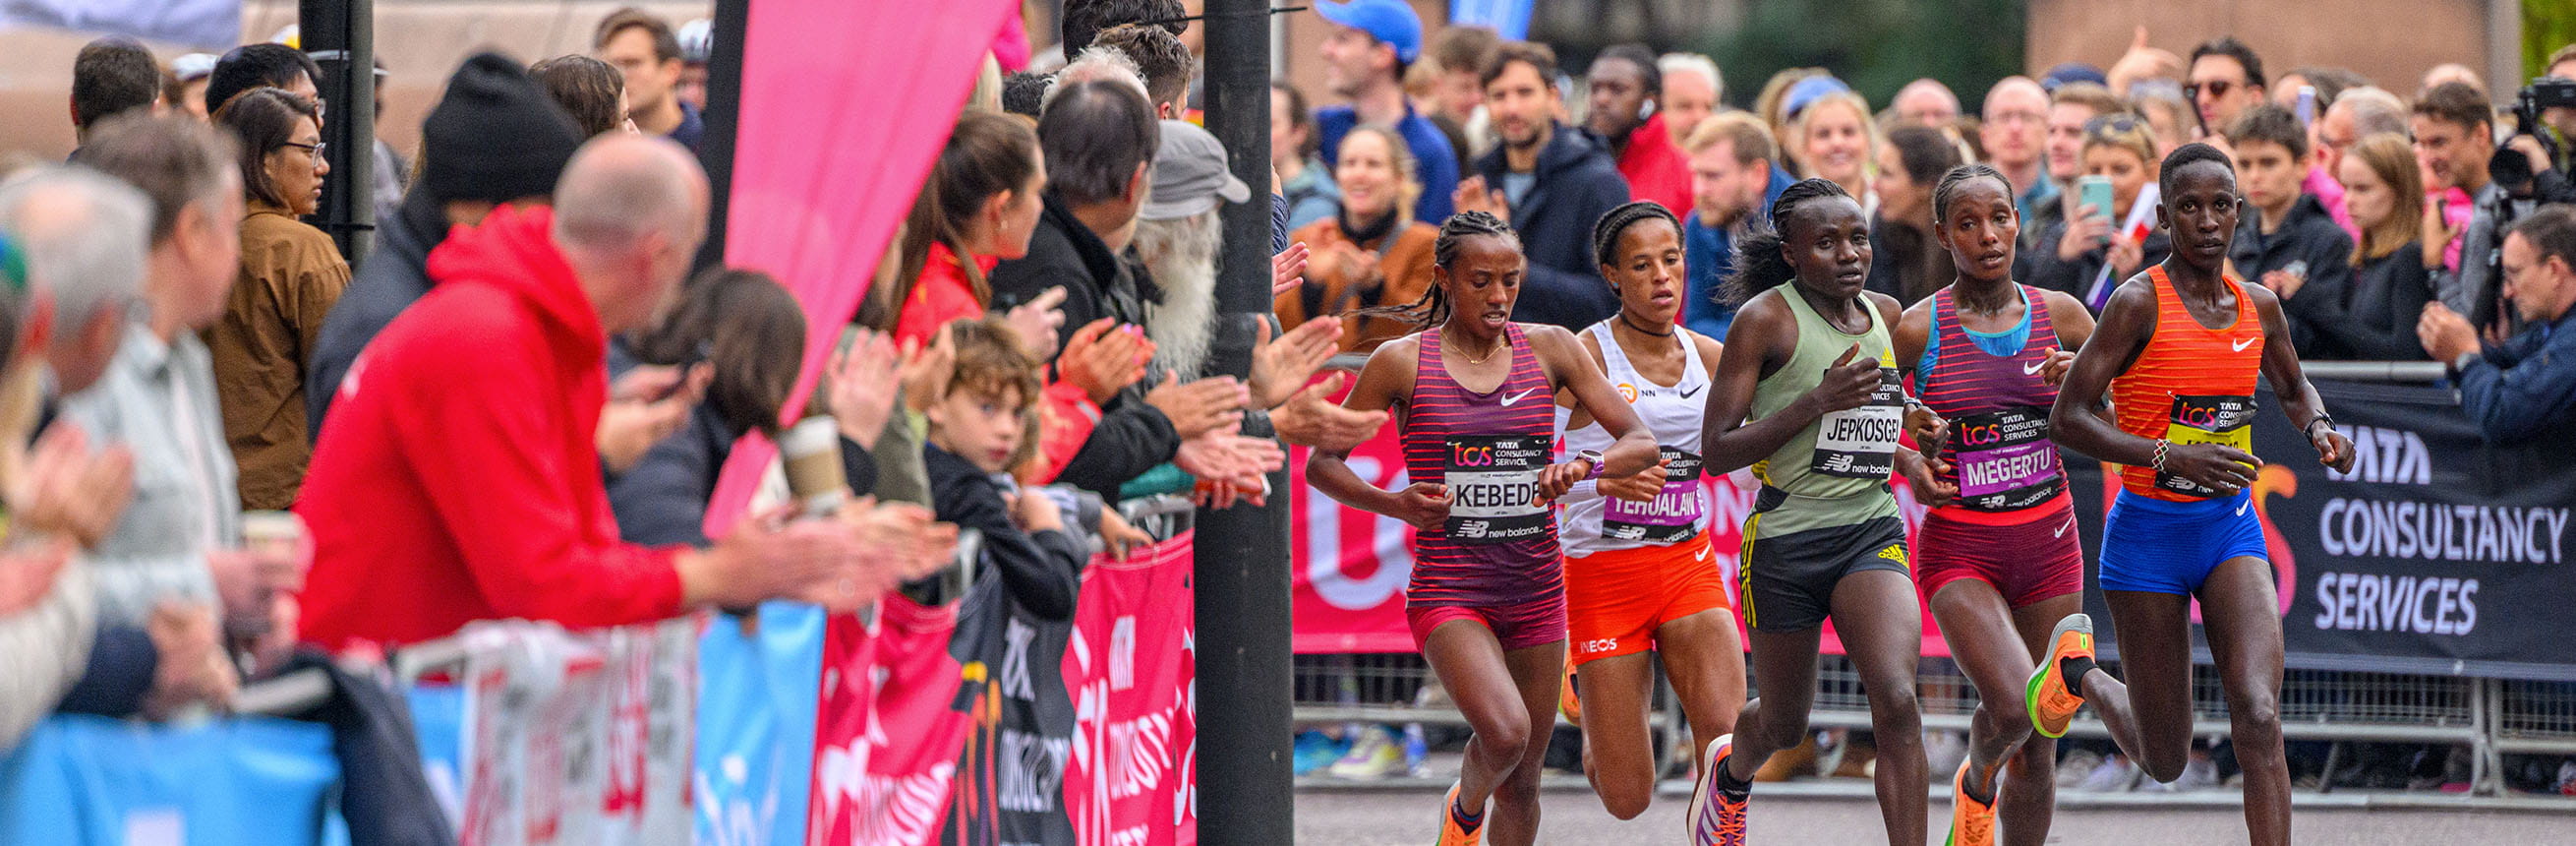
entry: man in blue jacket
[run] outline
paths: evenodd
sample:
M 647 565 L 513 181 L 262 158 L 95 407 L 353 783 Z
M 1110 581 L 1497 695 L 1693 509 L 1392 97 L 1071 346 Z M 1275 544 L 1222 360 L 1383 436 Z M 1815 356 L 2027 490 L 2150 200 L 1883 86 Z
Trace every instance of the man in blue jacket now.
M 1490 119 L 1503 143 L 1476 161 L 1476 174 L 1461 182 L 1455 196 L 1457 211 L 1481 210 L 1502 217 L 1518 232 L 1529 266 L 1513 317 L 1518 322 L 1555 324 L 1575 331 L 1611 317 L 1619 309 L 1615 294 L 1596 272 L 1590 232 L 1601 216 L 1630 199 L 1629 188 L 1607 148 L 1598 138 L 1555 122 L 1560 96 L 1554 81 L 1558 73 L 1553 51 L 1542 45 L 1516 41 L 1503 45 L 1481 75 Z
M 2461 395 L 2462 410 L 2490 443 L 2513 443 L 2576 427 L 2576 318 L 2576 235 L 2576 207 L 2548 204 L 2511 227 L 2502 246 L 2503 292 L 2524 319 L 2527 329 L 2502 343 L 2481 350 L 2476 331 L 2465 318 L 2438 301 L 2427 304 L 2417 330 L 2429 355 L 2448 364 Z
M 1715 339 L 1725 339 L 1737 307 L 1722 300 L 1722 282 L 1731 272 L 1734 239 L 1747 233 L 1753 222 L 1767 219 L 1769 208 L 1793 181 L 1776 161 L 1777 143 L 1760 119 L 1746 112 L 1732 112 L 1709 117 L 1683 142 L 1693 172 L 1694 206 L 1684 217 L 1685 265 L 1687 283 L 1684 320 L 1689 329 Z
M 1403 137 L 1416 162 L 1415 174 L 1423 189 L 1415 209 L 1417 219 L 1437 226 L 1452 214 L 1451 197 L 1460 176 L 1459 162 L 1445 135 L 1431 119 L 1414 111 L 1401 83 L 1408 67 L 1419 58 L 1422 40 L 1421 20 L 1406 0 L 1328 0 L 1316 4 L 1316 12 L 1335 26 L 1321 50 L 1327 82 L 1334 93 L 1351 101 L 1347 104 L 1323 107 L 1316 115 L 1320 157 L 1329 166 L 1337 164 L 1338 144 L 1350 130 L 1361 123 L 1391 127 Z

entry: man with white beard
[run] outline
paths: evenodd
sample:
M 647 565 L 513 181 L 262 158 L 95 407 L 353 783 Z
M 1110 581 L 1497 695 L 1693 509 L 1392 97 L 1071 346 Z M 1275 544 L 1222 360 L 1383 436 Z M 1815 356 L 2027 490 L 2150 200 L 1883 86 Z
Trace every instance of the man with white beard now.
M 1219 202 L 1240 203 L 1250 199 L 1249 187 L 1228 172 L 1228 159 L 1219 141 L 1205 130 L 1182 121 L 1162 121 L 1160 145 L 1152 166 L 1149 199 L 1140 211 L 1134 246 L 1162 299 L 1148 308 L 1147 333 L 1157 346 L 1156 362 L 1189 382 L 1202 374 L 1215 324 L 1216 261 L 1223 242 Z
M 1219 323 L 1215 293 L 1223 235 L 1220 209 L 1227 203 L 1243 203 L 1252 197 L 1248 187 L 1230 173 L 1228 156 L 1219 141 L 1204 129 L 1184 121 L 1162 121 L 1145 204 L 1139 209 L 1132 247 L 1160 300 L 1147 304 L 1146 334 L 1157 346 L 1153 366 L 1188 382 L 1206 376 Z M 1318 367 L 1337 349 L 1338 321 L 1322 317 L 1278 337 L 1265 316 L 1261 337 L 1257 339 L 1249 382 L 1251 412 L 1275 408 L 1304 386 Z M 1184 442 L 1174 463 L 1201 481 L 1233 488 L 1257 502 L 1261 487 L 1260 475 L 1278 467 L 1285 455 L 1270 438 L 1241 435 L 1238 430 L 1222 429 Z M 1148 380 L 1165 378 L 1156 372 Z

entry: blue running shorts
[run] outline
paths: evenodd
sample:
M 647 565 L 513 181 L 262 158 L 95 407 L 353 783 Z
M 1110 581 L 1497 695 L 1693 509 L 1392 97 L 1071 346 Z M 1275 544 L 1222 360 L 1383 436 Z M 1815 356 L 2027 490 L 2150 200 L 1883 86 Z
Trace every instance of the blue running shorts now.
M 2118 493 L 2108 516 L 2099 561 L 2099 587 L 2106 591 L 2132 591 L 2194 595 L 2218 565 L 2237 556 L 2270 560 L 2259 519 L 2252 506 L 2251 490 L 2241 490 L 2233 497 L 2190 502 L 2176 502 L 2139 496 L 2124 489 Z

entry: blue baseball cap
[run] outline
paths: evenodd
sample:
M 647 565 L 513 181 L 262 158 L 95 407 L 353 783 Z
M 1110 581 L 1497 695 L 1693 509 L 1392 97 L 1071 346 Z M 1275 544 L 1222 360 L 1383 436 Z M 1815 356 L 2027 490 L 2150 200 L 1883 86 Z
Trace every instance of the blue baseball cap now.
M 2101 69 L 2081 62 L 2067 62 L 2052 67 L 2040 80 L 2043 89 L 2053 94 L 2056 90 L 2064 85 L 2076 82 L 2086 82 L 2098 85 L 2107 85 L 2107 77 Z
M 1422 41 L 1422 24 L 1414 9 L 1404 0 L 1348 0 L 1344 2 L 1317 0 L 1315 10 L 1328 21 L 1366 32 L 1379 41 L 1393 46 L 1400 61 L 1411 63 L 1418 58 Z
M 1792 85 L 1784 98 L 1782 115 L 1787 118 L 1794 118 L 1819 99 L 1832 94 L 1852 91 L 1847 84 L 1829 75 L 1818 75 L 1803 79 Z

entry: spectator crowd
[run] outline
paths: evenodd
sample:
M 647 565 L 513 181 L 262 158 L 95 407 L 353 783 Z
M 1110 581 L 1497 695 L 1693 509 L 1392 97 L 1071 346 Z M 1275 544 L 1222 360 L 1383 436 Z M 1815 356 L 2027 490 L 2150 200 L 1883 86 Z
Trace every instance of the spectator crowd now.
M 2490 440 L 2519 441 L 2576 424 L 2576 210 L 2567 177 L 2576 125 L 2576 44 L 2553 54 L 2541 85 L 2486 88 L 2470 74 L 2375 82 L 2335 67 L 2269 71 L 2254 46 L 2221 37 L 2180 56 L 2139 43 L 2105 67 L 2071 64 L 1993 84 L 1973 108 L 1941 80 L 1917 79 L 1880 110 L 1824 67 L 1781 70 L 1739 111 L 1709 58 L 1618 44 L 1572 69 L 1548 47 L 1465 26 L 1430 32 L 1404 0 L 1321 2 L 1323 91 L 1271 85 L 1270 186 L 1244 185 L 1199 115 L 1199 43 L 1179 0 L 1067 0 L 1059 67 L 1003 72 L 989 57 L 806 409 L 838 435 L 838 496 L 710 515 L 718 474 L 744 436 L 784 437 L 809 324 L 795 297 L 757 268 L 691 268 L 709 227 L 710 186 L 701 165 L 709 30 L 623 9 L 598 23 L 588 56 L 473 56 L 453 71 L 414 151 L 329 149 L 319 67 L 296 47 L 267 42 L 162 62 L 140 43 L 110 36 L 79 51 L 69 100 L 79 145 L 69 162 L 16 166 L 0 187 L 0 477 L 8 514 L 0 580 L 0 749 L 56 711 L 158 719 L 227 706 L 237 689 L 332 653 L 413 646 L 489 618 L 616 626 L 783 597 L 856 610 L 893 591 L 932 596 L 964 530 L 1016 603 L 1040 618 L 1069 619 L 1083 562 L 1148 540 L 1104 504 L 1168 493 L 1219 508 L 1264 501 L 1287 444 L 1348 448 L 1385 421 L 1335 406 L 1324 362 L 1410 331 L 1369 309 L 1417 302 L 1432 283 L 1435 227 L 1456 212 L 1486 211 L 1518 231 L 1531 261 L 1514 319 L 1581 329 L 1617 312 L 1589 234 L 1607 210 L 1648 199 L 1682 213 L 1688 277 L 1682 323 L 1723 339 L 1733 312 L 1716 294 L 1740 243 L 1798 177 L 1835 181 L 1873 217 L 1871 288 L 1913 303 L 1955 275 L 1934 231 L 1932 187 L 1954 165 L 1985 161 L 2010 180 L 2023 222 L 2016 278 L 2101 308 L 2111 288 L 2172 249 L 2154 214 L 2158 162 L 2178 144 L 2207 141 L 2234 158 L 2247 208 L 2231 261 L 2235 275 L 2279 294 L 2305 358 L 2441 362 Z M 381 202 L 371 249 L 354 269 L 313 218 L 335 162 L 370 156 Z M 1276 315 L 1243 324 L 1215 309 L 1220 257 L 1270 253 Z M 1226 250 L 1219 214 L 1244 202 L 1270 205 L 1274 244 Z M 1214 375 L 1227 352 L 1249 352 L 1248 378 Z

